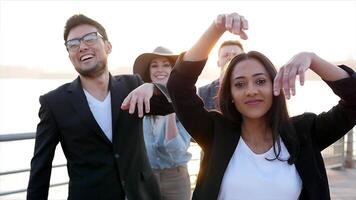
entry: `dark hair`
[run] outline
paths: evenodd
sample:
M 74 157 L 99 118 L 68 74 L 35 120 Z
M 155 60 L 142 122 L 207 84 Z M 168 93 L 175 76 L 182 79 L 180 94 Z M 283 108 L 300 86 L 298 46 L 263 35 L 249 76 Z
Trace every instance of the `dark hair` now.
M 229 40 L 225 41 L 221 44 L 219 48 L 219 53 L 222 47 L 223 48 L 224 46 L 228 46 L 232 45 L 235 46 L 239 46 L 243 52 L 244 50 L 243 45 L 237 40 Z
M 91 25 L 97 28 L 98 32 L 102 35 L 104 40 L 108 40 L 107 34 L 105 29 L 101 24 L 94 20 L 82 14 L 76 14 L 69 18 L 66 23 L 64 29 L 64 41 L 66 41 L 69 33 L 71 29 L 80 25 L 87 24 L 87 25 Z
M 271 127 L 272 131 L 273 144 L 277 143 L 277 151 L 274 144 L 273 146 L 274 152 L 277 157 L 271 160 L 280 159 L 279 157 L 281 149 L 279 139 L 280 135 L 284 142 L 292 148 L 288 149 L 290 154 L 290 158 L 288 159 L 288 163 L 291 164 L 295 162 L 295 159 L 299 150 L 299 141 L 296 135 L 296 133 L 290 122 L 289 114 L 287 109 L 285 97 L 282 91 L 279 96 L 273 96 L 272 105 L 267 114 L 268 125 Z M 232 102 L 231 87 L 231 83 L 230 79 L 234 68 L 239 62 L 250 59 L 254 59 L 260 62 L 265 68 L 268 74 L 272 81 L 273 81 L 276 75 L 277 71 L 273 64 L 266 56 L 259 52 L 255 51 L 251 51 L 249 52 L 240 54 L 234 57 L 229 63 L 223 78 L 218 94 L 219 101 L 219 106 L 222 113 L 226 118 L 232 121 L 241 125 L 242 123 L 242 114 L 237 110 L 235 106 Z

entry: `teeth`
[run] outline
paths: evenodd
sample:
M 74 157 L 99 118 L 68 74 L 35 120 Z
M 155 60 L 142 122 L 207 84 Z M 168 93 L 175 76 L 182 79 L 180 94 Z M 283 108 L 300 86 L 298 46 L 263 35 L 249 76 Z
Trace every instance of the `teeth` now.
M 91 55 L 85 55 L 81 57 L 81 61 L 94 57 Z
M 167 75 L 155 75 L 156 78 L 162 79 L 167 77 Z

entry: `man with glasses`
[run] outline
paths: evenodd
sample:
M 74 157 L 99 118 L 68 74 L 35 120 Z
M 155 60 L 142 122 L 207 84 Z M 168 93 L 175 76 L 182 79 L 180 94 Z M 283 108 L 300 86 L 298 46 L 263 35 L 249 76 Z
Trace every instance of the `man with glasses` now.
M 173 112 L 173 108 L 164 96 L 160 94 L 153 84 L 144 84 L 138 75 L 113 76 L 108 72 L 107 59 L 112 49 L 104 27 L 96 21 L 80 14 L 73 16 L 67 20 L 64 32 L 65 45 L 72 63 L 79 75 L 77 79 L 70 83 L 65 84 L 54 90 L 40 97 L 41 106 L 39 112 L 40 122 L 37 127 L 34 155 L 31 161 L 31 170 L 27 193 L 27 200 L 38 200 L 47 199 L 53 159 L 56 146 L 60 142 L 67 161 L 67 169 L 69 177 L 68 199 L 103 200 L 121 200 L 125 199 L 150 200 L 160 199 L 159 188 L 153 175 L 147 158 L 142 131 L 142 118 L 144 111 L 153 115 L 163 115 Z

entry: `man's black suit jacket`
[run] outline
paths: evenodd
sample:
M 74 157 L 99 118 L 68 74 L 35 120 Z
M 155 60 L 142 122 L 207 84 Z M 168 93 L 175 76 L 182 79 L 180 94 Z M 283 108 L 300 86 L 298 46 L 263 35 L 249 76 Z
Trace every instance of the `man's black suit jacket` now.
M 27 195 L 28 200 L 38 200 L 47 199 L 49 183 L 51 174 L 51 167 L 56 145 L 60 142 L 67 161 L 67 168 L 69 176 L 69 186 L 68 199 L 79 200 L 114 200 L 124 199 L 126 194 L 128 200 L 155 200 L 160 199 L 159 188 L 151 171 L 144 144 L 141 118 L 137 118 L 137 112 L 132 115 L 125 111 L 121 110 L 121 105 L 125 97 L 134 89 L 143 83 L 140 77 L 135 75 L 124 75 L 115 77 L 110 76 L 109 88 L 111 95 L 113 137 L 111 142 L 104 134 L 91 112 L 81 85 L 79 78 L 56 89 L 40 97 L 40 109 L 39 114 L 40 120 L 37 129 L 34 155 L 31 162 L 31 169 Z M 164 95 L 159 96 L 153 96 L 150 103 L 151 107 L 151 114 L 159 115 L 173 112 L 172 106 L 168 102 Z

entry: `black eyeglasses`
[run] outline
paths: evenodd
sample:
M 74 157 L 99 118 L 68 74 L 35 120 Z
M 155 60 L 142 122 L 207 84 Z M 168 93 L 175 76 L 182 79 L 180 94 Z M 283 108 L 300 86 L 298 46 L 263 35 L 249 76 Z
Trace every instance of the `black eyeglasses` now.
M 69 40 L 65 42 L 65 45 L 68 51 L 73 52 L 77 51 L 79 49 L 81 41 L 83 41 L 86 45 L 90 46 L 94 45 L 97 41 L 99 37 L 103 38 L 103 36 L 98 32 L 91 32 L 85 35 L 80 38 L 76 38 Z

